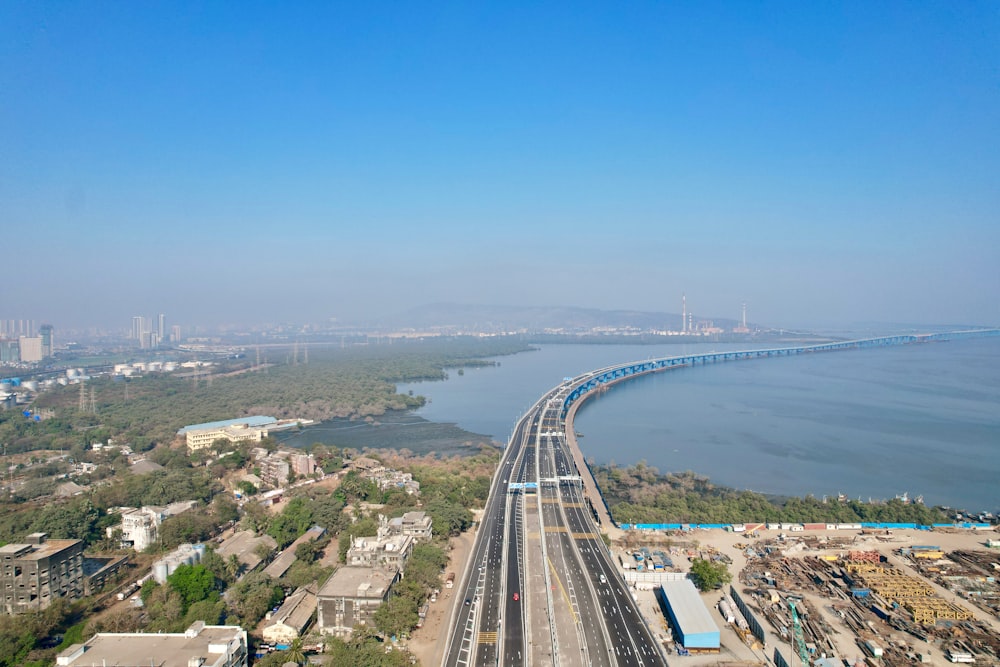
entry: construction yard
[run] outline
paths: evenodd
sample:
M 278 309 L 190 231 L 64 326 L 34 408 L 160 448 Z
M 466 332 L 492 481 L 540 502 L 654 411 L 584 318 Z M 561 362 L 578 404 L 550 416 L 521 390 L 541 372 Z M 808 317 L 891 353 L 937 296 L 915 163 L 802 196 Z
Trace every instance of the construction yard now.
M 661 576 L 682 576 L 695 558 L 725 562 L 733 578 L 731 584 L 700 596 L 720 630 L 721 649 L 717 652 L 690 652 L 672 642 L 672 631 L 649 580 L 636 583 L 635 597 L 654 631 L 662 638 L 671 665 L 723 665 L 730 667 L 768 664 L 837 666 L 876 665 L 887 667 L 918 664 L 941 666 L 960 663 L 1000 667 L 1000 585 L 1000 549 L 986 547 L 997 532 L 960 530 L 814 531 L 796 532 L 769 530 L 741 533 L 718 530 L 699 530 L 674 533 L 619 531 L 614 537 L 612 550 L 626 577 L 635 580 L 633 554 L 643 550 L 664 565 Z

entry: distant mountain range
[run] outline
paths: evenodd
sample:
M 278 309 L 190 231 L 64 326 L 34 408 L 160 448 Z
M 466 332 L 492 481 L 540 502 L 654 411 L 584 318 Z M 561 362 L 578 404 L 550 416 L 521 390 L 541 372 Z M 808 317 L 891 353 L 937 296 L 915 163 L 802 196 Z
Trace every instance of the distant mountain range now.
M 381 319 L 377 325 L 397 329 L 403 328 L 490 331 L 516 331 L 539 332 L 550 330 L 561 330 L 566 332 L 589 331 L 600 328 L 654 330 L 681 330 L 681 314 L 627 310 L 605 310 L 559 306 L 547 307 L 530 307 L 436 303 L 416 307 L 394 316 Z M 729 330 L 738 324 L 737 320 L 722 318 L 712 318 L 713 325 Z M 702 322 L 709 318 L 697 318 L 695 322 Z

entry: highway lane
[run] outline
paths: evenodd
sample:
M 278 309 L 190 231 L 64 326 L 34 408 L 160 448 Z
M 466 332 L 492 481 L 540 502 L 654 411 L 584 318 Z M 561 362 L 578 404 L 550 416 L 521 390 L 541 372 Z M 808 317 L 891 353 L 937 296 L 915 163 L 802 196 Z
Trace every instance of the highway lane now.
M 578 538 L 576 542 L 587 575 L 596 593 L 602 616 L 607 625 L 616 656 L 616 665 L 645 665 L 664 664 L 664 659 L 656 641 L 638 610 L 628 589 L 611 559 L 603 540 L 594 532 L 592 519 L 579 488 L 575 486 L 564 486 L 561 490 L 563 494 L 563 507 L 571 530 L 579 535 L 593 535 L 588 538 Z
M 459 585 L 455 586 L 456 604 L 445 665 L 467 665 L 482 664 L 477 661 L 481 638 L 480 633 L 483 623 L 481 610 L 490 606 L 491 599 L 498 597 L 502 588 L 500 578 L 503 550 L 508 481 L 511 477 L 523 443 L 521 435 L 524 429 L 518 426 L 502 458 L 494 482 L 494 487 L 487 501 L 468 563 Z
M 558 484 L 549 482 L 541 488 L 544 533 L 547 549 L 547 564 L 551 571 L 558 643 L 559 664 L 564 665 L 609 665 L 607 634 L 598 605 L 593 604 L 592 593 L 588 590 L 587 577 L 577 553 L 574 536 L 566 521 L 560 506 L 561 494 Z M 553 479 L 558 468 L 555 459 L 555 438 L 548 437 L 543 439 L 544 446 L 542 460 L 546 461 L 545 477 Z
M 575 665 L 663 665 L 667 664 L 604 546 L 581 492 L 579 475 L 566 448 L 561 411 L 571 383 L 558 386 L 540 399 L 518 422 L 498 468 L 461 586 L 455 589 L 461 600 L 455 614 L 444 665 Z M 511 484 L 537 483 L 538 489 L 512 488 Z
M 523 480 L 529 474 L 523 455 L 528 450 L 533 416 L 530 410 L 517 424 L 510 441 L 502 456 L 467 565 L 459 586 L 455 588 L 457 612 L 453 612 L 452 630 L 444 664 L 456 666 L 497 664 L 499 644 L 502 638 L 505 646 L 509 644 L 514 652 L 521 645 L 520 653 L 524 654 L 523 623 L 507 623 L 506 614 L 501 612 L 509 570 L 505 572 L 508 520 L 509 484 Z

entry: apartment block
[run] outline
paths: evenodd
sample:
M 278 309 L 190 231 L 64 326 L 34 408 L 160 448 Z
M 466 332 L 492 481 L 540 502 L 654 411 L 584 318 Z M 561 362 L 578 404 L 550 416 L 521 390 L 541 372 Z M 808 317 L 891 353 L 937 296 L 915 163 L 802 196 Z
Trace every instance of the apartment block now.
M 9 544 L 0 548 L 0 587 L 3 597 L 3 612 L 13 614 L 44 609 L 55 599 L 66 597 L 77 599 L 84 595 L 83 552 L 83 541 L 71 539 L 58 539 L 48 540 L 45 533 L 34 533 L 27 536 L 25 543 Z

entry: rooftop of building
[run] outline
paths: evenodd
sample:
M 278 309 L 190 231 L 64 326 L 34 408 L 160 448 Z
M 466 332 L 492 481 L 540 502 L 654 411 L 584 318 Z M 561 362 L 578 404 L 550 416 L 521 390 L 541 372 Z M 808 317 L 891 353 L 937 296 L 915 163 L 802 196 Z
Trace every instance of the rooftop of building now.
M 296 559 L 296 549 L 300 544 L 318 539 L 324 535 L 327 529 L 318 526 L 314 526 L 307 531 L 290 545 L 276 558 L 265 568 L 264 572 L 273 578 L 277 579 L 284 575 Z
M 265 625 L 266 628 L 280 623 L 301 632 L 309 621 L 317 606 L 317 584 L 310 584 L 296 590 L 286 599 L 278 610 L 271 617 Z
M 163 469 L 163 466 L 148 459 L 141 459 L 132 464 L 130 467 L 131 473 L 138 475 L 151 473 Z
M 256 552 L 259 544 L 265 544 L 272 550 L 277 548 L 277 543 L 270 535 L 257 536 L 251 531 L 245 530 L 239 532 L 227 539 L 216 549 L 217 553 L 225 559 L 234 554 L 248 568 L 252 570 L 263 560 Z
M 45 533 L 34 533 L 27 536 L 25 543 L 13 543 L 0 547 L 0 557 L 16 557 L 22 560 L 39 560 L 50 557 L 66 549 L 78 544 L 82 545 L 82 541 L 75 539 L 56 539 L 48 540 Z
M 383 598 L 389 588 L 396 579 L 397 571 L 392 569 L 346 566 L 337 569 L 324 584 L 318 593 L 318 597 L 323 598 L 350 597 Z
M 692 581 L 688 579 L 662 582 L 662 590 L 682 632 L 686 635 L 708 634 L 713 633 L 718 634 L 720 630 L 713 620 Z
M 207 626 L 202 622 L 196 622 L 185 633 L 99 633 L 83 644 L 76 644 L 61 652 L 57 658 L 57 665 L 69 667 L 90 667 L 94 665 L 152 665 L 156 667 L 190 667 L 191 661 L 203 657 L 206 667 L 217 663 L 227 652 L 231 655 L 245 649 L 246 635 L 242 628 L 235 626 Z
M 244 425 L 251 427 L 260 427 L 272 424 L 277 423 L 277 418 L 266 416 L 249 416 L 234 419 L 211 422 L 186 426 L 181 429 L 176 434 L 183 435 L 190 431 L 217 429 L 235 426 Z

